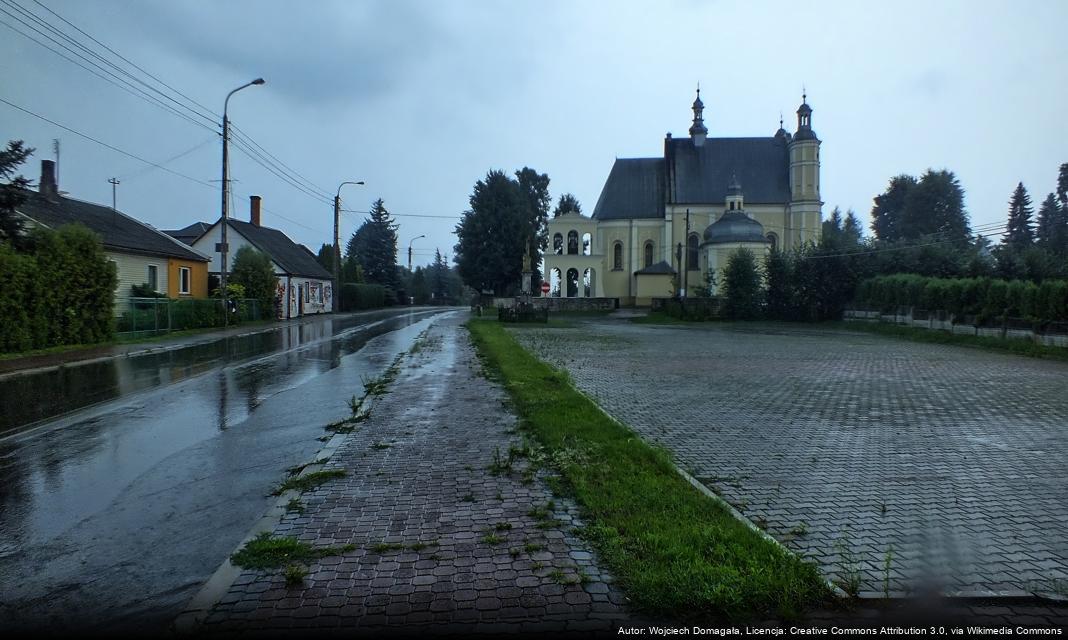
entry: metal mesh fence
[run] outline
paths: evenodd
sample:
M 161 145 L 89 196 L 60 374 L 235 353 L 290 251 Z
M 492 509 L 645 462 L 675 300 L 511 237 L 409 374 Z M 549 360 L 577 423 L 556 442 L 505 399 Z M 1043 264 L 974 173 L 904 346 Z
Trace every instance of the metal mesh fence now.
M 154 335 L 189 329 L 217 327 L 223 326 L 225 313 L 222 299 L 129 298 L 129 308 L 117 319 L 117 334 L 121 336 Z M 255 299 L 240 299 L 231 301 L 232 307 L 229 313 L 229 325 L 261 318 L 259 308 L 260 301 Z

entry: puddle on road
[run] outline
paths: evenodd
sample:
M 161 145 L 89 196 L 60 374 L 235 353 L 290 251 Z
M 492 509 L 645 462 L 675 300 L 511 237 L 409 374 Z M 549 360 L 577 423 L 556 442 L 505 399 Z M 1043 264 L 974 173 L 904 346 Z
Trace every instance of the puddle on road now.
M 413 311 L 404 315 L 385 317 L 350 317 L 318 323 L 286 326 L 271 331 L 213 341 L 176 349 L 53 369 L 39 373 L 11 377 L 0 382 L 0 435 L 67 414 L 74 411 L 141 391 L 175 383 L 204 373 L 225 364 L 239 363 L 261 356 L 274 357 L 281 352 L 286 352 L 286 366 L 278 372 L 276 363 L 262 365 L 261 370 L 287 375 L 300 368 L 306 369 L 304 380 L 337 366 L 341 357 L 357 351 L 373 337 L 417 322 L 436 312 Z M 252 372 L 239 375 L 238 384 L 254 387 L 267 376 L 257 374 L 255 365 Z

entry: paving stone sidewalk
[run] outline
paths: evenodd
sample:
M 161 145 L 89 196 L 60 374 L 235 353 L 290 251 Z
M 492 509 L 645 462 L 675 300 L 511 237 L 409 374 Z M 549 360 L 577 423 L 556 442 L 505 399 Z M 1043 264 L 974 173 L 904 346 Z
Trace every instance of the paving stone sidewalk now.
M 886 585 L 893 595 L 929 593 L 1025 596 L 1034 593 L 1068 593 L 1068 364 L 962 348 L 914 343 L 866 334 L 783 325 L 641 326 L 621 320 L 588 320 L 571 329 L 515 329 L 514 335 L 544 360 L 567 369 L 580 389 L 643 436 L 670 448 L 680 465 L 793 550 L 814 559 L 834 581 L 880 597 Z
M 523 478 L 523 463 L 517 460 L 511 473 L 492 474 L 490 468 L 518 439 L 504 391 L 480 375 L 480 366 L 462 324 L 465 314 L 451 314 L 435 321 L 416 351 L 402 360 L 398 378 L 374 405 L 370 419 L 352 433 L 331 458 L 325 469 L 344 469 L 348 475 L 303 494 L 304 513 L 289 513 L 274 529 L 275 536 L 293 536 L 316 547 L 354 545 L 356 549 L 312 563 L 302 586 L 288 588 L 280 571 L 243 571 L 208 617 L 202 632 L 281 631 L 310 626 L 359 633 L 579 632 L 612 630 L 628 619 L 623 594 L 597 562 L 594 552 L 572 532 L 580 524 L 574 504 L 552 495 L 542 479 Z M 533 511 L 550 505 L 551 514 Z M 339 399 L 339 418 L 346 411 Z

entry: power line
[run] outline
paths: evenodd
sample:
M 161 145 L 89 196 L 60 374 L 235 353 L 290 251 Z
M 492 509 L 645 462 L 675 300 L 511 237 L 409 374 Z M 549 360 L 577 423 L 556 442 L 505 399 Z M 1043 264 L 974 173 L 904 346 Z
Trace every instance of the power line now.
M 73 59 L 49 44 L 41 41 L 5 22 L 0 21 L 4 25 L 68 61 L 134 96 L 208 130 L 215 131 L 215 119 L 222 119 L 219 115 L 162 80 L 108 46 L 37 0 L 34 2 L 84 36 L 113 55 L 198 108 L 194 108 L 146 82 L 42 19 L 35 14 L 9 0 L 0 0 L 99 60 L 91 59 L 49 34 L 2 8 L 4 13 L 77 57 Z M 272 154 L 247 134 L 232 126 L 234 144 L 255 162 L 288 185 L 321 202 L 330 203 L 330 197 L 326 192 Z M 122 74 L 212 125 L 207 125 L 174 108 L 117 74 L 112 69 Z
M 107 59 L 84 44 L 30 11 L 20 6 L 12 0 L 3 0 L 7 5 L 14 8 L 24 15 L 97 59 L 109 68 L 117 71 L 131 80 L 140 84 L 150 91 L 154 92 L 178 106 L 188 111 L 193 115 L 213 124 L 213 120 L 196 109 L 192 108 L 132 74 L 112 61 Z M 94 63 L 80 54 L 72 50 L 64 44 L 43 33 L 50 39 L 85 60 L 95 65 L 117 78 L 111 71 Z M 94 42 L 100 43 L 94 39 Z
M 217 187 L 207 181 L 198 179 L 176 171 L 109 144 L 29 110 L 19 106 L 1 97 L 0 102 L 29 115 L 111 150 L 185 179 L 214 189 Z
M 72 58 L 5 21 L 0 20 L 1 24 L 88 72 L 117 87 L 132 95 L 161 108 L 198 126 L 205 126 L 186 115 L 136 89 L 122 83 L 121 79 L 117 80 L 111 78 L 98 71 L 99 66 L 90 67 Z M 7 11 L 0 7 L 0 11 L 10 16 Z M 83 55 L 78 57 L 90 63 Z
M 217 136 L 213 136 L 191 148 L 188 149 L 165 160 L 159 162 L 160 165 L 168 164 L 189 154 L 205 146 L 209 143 L 214 142 Z M 118 176 L 119 179 L 128 179 L 135 176 L 141 175 L 156 168 L 152 166 L 146 166 L 132 172 Z
M 199 107 L 212 116 L 214 120 L 220 120 L 221 116 L 210 109 L 194 100 L 187 95 L 176 89 L 140 66 L 126 58 L 111 48 L 69 21 L 42 3 L 38 0 L 32 0 L 37 4 L 53 15 L 108 51 L 154 80 L 195 105 Z
M 397 213 L 389 211 L 390 216 L 405 217 L 428 218 L 457 220 L 462 219 L 462 216 L 454 215 L 439 215 L 423 214 Z M 370 215 L 370 211 L 351 210 L 347 209 L 340 209 L 344 213 L 348 213 L 366 215 Z

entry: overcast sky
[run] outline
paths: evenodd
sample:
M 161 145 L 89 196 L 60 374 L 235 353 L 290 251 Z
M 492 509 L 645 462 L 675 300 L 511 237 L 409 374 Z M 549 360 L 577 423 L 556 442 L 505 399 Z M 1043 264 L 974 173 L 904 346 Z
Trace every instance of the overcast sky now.
M 380 196 L 399 221 L 399 261 L 416 235 L 415 265 L 428 263 L 435 247 L 452 256 L 456 221 L 467 206 L 473 184 L 491 169 L 514 171 L 526 165 L 550 175 L 552 199 L 571 191 L 590 214 L 615 157 L 661 156 L 664 133 L 686 136 L 695 86 L 700 81 L 709 136 L 771 136 L 778 127 L 780 110 L 792 132 L 804 84 L 822 146 L 822 192 L 825 216 L 835 206 L 855 209 L 868 226 L 872 201 L 893 175 L 946 167 L 960 177 L 973 226 L 1004 221 L 1012 189 L 1022 180 L 1037 205 L 1055 186 L 1058 165 L 1068 161 L 1068 37 L 1068 2 L 1052 0 L 1001 2 L 574 2 L 344 1 L 276 2 L 41 0 L 42 4 L 216 114 L 228 91 L 260 75 L 267 85 L 247 88 L 230 100 L 230 119 L 254 141 L 330 196 L 318 200 L 298 191 L 236 150 L 232 154 L 236 217 L 248 219 L 248 194 L 263 196 L 264 224 L 279 228 L 314 251 L 332 235 L 332 195 L 343 180 L 365 180 L 366 187 L 344 187 L 344 207 L 364 211 Z M 32 0 L 0 0 L 0 98 L 143 158 L 166 165 L 209 186 L 152 168 L 0 103 L 0 135 L 38 148 L 23 173 L 36 180 L 41 158 L 52 158 L 52 138 L 61 139 L 60 188 L 76 198 L 110 205 L 110 177 L 118 176 L 118 208 L 161 229 L 219 217 L 220 143 L 216 134 L 120 90 L 11 30 L 9 24 L 42 39 L 15 19 L 21 6 L 93 45 Z M 364 216 L 345 213 L 341 235 L 348 238 Z

